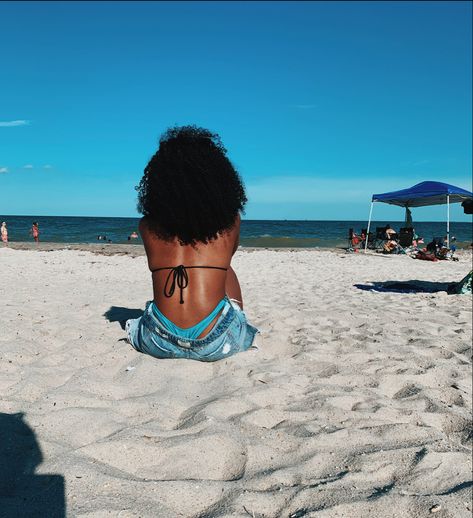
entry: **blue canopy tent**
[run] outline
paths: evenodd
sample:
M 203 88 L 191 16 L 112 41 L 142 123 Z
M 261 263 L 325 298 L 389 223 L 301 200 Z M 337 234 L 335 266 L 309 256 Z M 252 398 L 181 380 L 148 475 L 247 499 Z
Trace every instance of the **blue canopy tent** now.
M 450 208 L 450 203 L 458 203 L 473 198 L 473 193 L 455 186 L 440 182 L 426 181 L 415 185 L 407 189 L 379 194 L 374 194 L 372 198 L 367 231 L 369 235 L 373 206 L 374 202 L 380 202 L 405 207 L 406 211 L 406 222 L 412 224 L 412 220 L 410 214 L 410 207 L 417 207 L 442 204 L 447 204 L 447 247 L 449 244 Z M 368 244 L 368 239 L 366 239 L 365 252 Z

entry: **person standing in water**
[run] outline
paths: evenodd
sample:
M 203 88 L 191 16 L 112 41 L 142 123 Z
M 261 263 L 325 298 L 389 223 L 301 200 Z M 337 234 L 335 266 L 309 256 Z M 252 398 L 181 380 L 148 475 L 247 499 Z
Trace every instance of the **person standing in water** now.
M 8 243 L 8 231 L 7 227 L 6 222 L 2 222 L 1 226 L 1 230 L 0 230 L 2 242 L 7 243 Z
M 32 227 L 30 231 L 30 233 L 34 239 L 35 242 L 39 242 L 39 229 L 38 224 L 37 222 L 33 222 Z

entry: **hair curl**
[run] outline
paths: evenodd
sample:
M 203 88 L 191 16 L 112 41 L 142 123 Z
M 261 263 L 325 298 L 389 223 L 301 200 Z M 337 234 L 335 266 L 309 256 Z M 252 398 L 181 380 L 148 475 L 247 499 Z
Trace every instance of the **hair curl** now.
M 168 241 L 177 238 L 182 245 L 194 245 L 198 242 L 206 243 L 233 227 L 239 211 L 243 211 L 247 200 L 243 183 L 239 175 L 226 155 L 226 150 L 218 135 L 208 130 L 191 125 L 187 126 L 169 128 L 160 139 L 158 149 L 145 168 L 143 177 L 136 189 L 138 193 L 138 210 L 145 216 L 148 227 L 160 238 Z

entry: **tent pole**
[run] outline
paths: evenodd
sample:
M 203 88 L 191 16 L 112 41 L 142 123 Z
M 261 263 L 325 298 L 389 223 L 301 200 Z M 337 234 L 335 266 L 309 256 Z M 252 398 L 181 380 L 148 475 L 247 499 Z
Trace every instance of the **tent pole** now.
M 365 238 L 365 247 L 364 252 L 366 253 L 368 245 L 370 228 L 372 214 L 373 206 L 374 202 L 372 201 L 371 203 L 369 215 L 369 219 L 367 229 L 367 234 Z
M 450 209 L 449 194 L 447 194 L 447 248 L 449 248 L 450 236 Z

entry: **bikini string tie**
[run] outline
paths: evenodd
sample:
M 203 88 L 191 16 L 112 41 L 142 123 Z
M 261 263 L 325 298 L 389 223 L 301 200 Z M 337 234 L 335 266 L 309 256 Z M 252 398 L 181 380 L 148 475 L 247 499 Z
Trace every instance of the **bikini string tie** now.
M 178 266 L 170 268 L 170 271 L 167 277 L 164 288 L 164 295 L 168 298 L 172 297 L 175 291 L 176 284 L 180 291 L 180 304 L 184 304 L 183 295 L 183 290 L 188 287 L 189 280 L 187 271 L 185 265 L 178 265 Z

